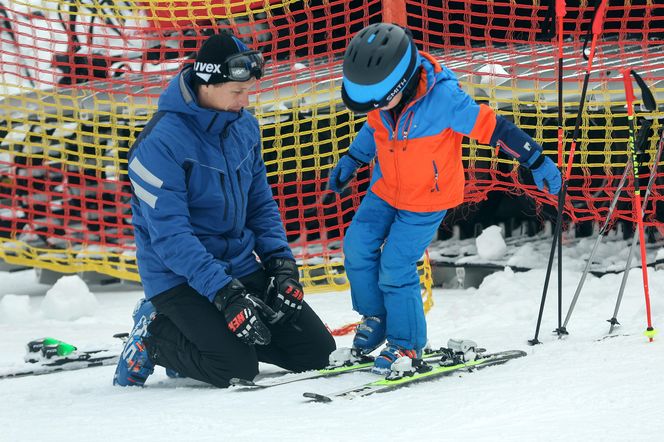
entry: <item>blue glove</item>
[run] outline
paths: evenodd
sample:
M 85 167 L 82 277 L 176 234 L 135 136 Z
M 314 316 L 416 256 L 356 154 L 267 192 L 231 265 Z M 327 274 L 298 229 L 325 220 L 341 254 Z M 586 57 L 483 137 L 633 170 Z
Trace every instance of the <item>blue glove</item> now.
M 351 154 L 347 154 L 340 159 L 335 167 L 330 174 L 328 184 L 328 188 L 333 191 L 340 194 L 347 186 L 354 177 L 355 175 L 355 171 L 364 164 L 355 158 Z
M 559 193 L 561 186 L 561 176 L 559 171 L 554 162 L 543 154 L 539 154 L 539 157 L 535 159 L 535 160 L 530 167 L 535 183 L 540 190 L 545 190 L 545 181 L 548 186 L 548 192 L 553 195 L 557 195 Z

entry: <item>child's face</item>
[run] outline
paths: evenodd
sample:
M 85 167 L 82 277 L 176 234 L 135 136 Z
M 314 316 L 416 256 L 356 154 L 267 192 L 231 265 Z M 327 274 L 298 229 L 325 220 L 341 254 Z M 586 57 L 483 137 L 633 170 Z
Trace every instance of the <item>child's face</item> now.
M 403 93 L 404 92 L 399 92 L 387 105 L 379 109 L 384 110 L 389 110 L 393 108 L 398 105 L 402 97 Z

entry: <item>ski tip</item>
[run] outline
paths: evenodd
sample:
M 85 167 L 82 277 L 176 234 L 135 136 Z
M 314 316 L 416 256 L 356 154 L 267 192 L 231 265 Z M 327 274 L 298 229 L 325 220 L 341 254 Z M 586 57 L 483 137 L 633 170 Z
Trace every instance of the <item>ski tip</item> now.
M 231 386 L 252 387 L 257 387 L 257 386 L 253 381 L 245 379 L 237 378 L 232 378 L 228 381 Z
M 321 394 L 309 392 L 306 392 L 302 395 L 306 398 L 311 399 L 315 402 L 329 403 L 333 400 L 329 397 Z
M 117 333 L 113 335 L 114 338 L 123 339 L 124 339 L 128 338 L 129 334 L 130 333 L 125 332 L 123 333 Z

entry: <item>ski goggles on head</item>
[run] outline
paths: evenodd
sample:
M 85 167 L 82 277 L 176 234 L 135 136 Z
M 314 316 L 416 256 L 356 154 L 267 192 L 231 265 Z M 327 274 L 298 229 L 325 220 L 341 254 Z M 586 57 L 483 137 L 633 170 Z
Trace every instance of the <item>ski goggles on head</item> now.
M 263 74 L 263 70 L 265 62 L 262 54 L 258 51 L 247 51 L 227 57 L 225 63 L 225 72 L 223 75 L 227 80 L 241 82 L 247 81 L 253 77 L 257 79 L 261 78 Z
M 386 96 L 379 100 L 372 100 L 363 103 L 355 101 L 351 99 L 346 90 L 342 84 L 341 92 L 343 101 L 349 109 L 357 113 L 364 114 L 376 109 L 379 109 L 387 106 L 390 102 L 396 95 L 396 94 Z
M 393 99 L 400 93 L 416 85 L 416 82 L 419 81 L 419 69 L 417 66 L 410 75 L 402 77 L 389 93 L 380 98 L 371 98 L 367 101 L 360 102 L 353 99 L 348 92 L 344 80 L 341 90 L 342 100 L 349 109 L 357 113 L 367 113 L 375 109 L 380 109 L 388 106 Z M 358 89 L 364 92 L 370 90 L 371 86 L 361 86 L 350 84 L 357 91 Z

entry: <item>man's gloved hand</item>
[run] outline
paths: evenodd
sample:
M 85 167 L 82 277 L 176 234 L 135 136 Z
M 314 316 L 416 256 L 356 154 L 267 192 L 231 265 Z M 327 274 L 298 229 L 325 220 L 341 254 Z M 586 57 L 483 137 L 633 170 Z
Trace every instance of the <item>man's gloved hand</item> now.
M 296 262 L 291 259 L 279 258 L 274 258 L 266 263 L 266 272 L 269 278 L 269 283 L 267 289 L 267 301 L 270 305 L 276 314 L 275 318 L 270 323 L 278 322 L 282 324 L 296 321 L 301 311 L 304 292 L 302 286 L 299 282 L 299 272 Z
M 335 167 L 330 174 L 328 184 L 328 188 L 333 191 L 340 194 L 347 186 L 354 177 L 356 170 L 364 164 L 349 153 L 340 159 Z
M 554 162 L 542 153 L 532 164 L 530 167 L 535 183 L 540 190 L 544 190 L 545 186 L 545 181 L 548 186 L 548 192 L 553 195 L 557 195 L 561 188 L 561 176 L 559 171 Z
M 270 331 L 260 318 L 258 314 L 262 311 L 270 318 L 276 314 L 264 304 L 262 300 L 248 293 L 245 288 L 239 280 L 233 279 L 230 283 L 217 292 L 213 302 L 215 306 L 224 314 L 228 327 L 240 340 L 249 345 L 266 345 L 270 343 L 271 337 Z

